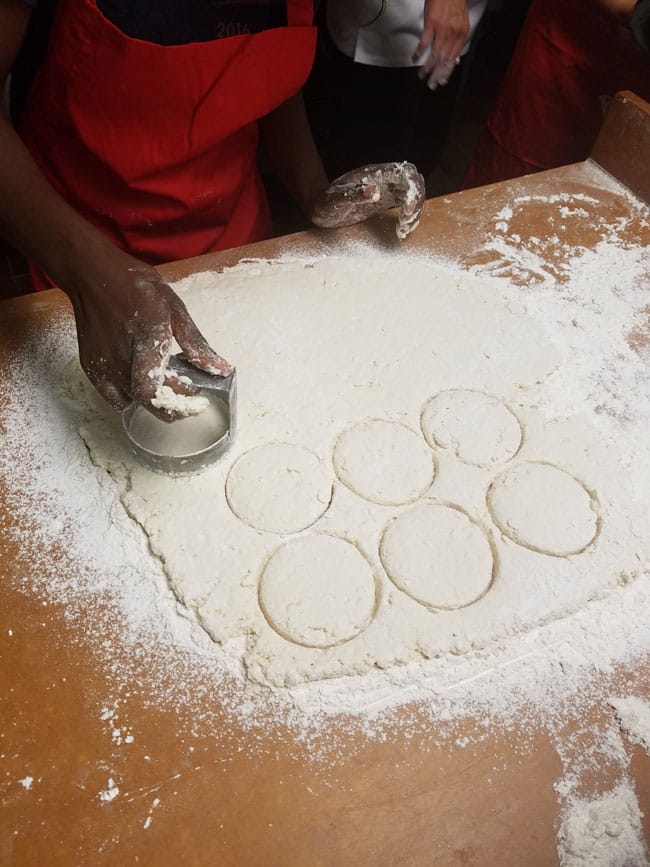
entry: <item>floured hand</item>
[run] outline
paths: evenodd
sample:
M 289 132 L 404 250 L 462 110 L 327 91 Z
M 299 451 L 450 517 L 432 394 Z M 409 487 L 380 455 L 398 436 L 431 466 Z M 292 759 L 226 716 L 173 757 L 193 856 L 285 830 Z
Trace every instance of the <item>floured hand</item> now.
M 427 81 L 427 86 L 433 90 L 448 83 L 460 59 L 460 55 L 469 34 L 470 22 L 466 0 L 426 0 L 424 14 L 424 24 L 420 41 L 412 60 L 417 63 L 422 61 L 418 74 L 420 78 Z
M 76 262 L 76 272 L 62 287 L 70 297 L 75 312 L 80 359 L 84 371 L 105 400 L 116 409 L 122 409 L 136 399 L 158 418 L 170 421 L 202 411 L 205 401 L 196 395 L 196 389 L 186 378 L 180 378 L 167 369 L 172 343 L 175 338 L 189 362 L 209 373 L 227 375 L 233 368 L 213 351 L 192 320 L 184 304 L 156 270 L 112 247 L 101 260 L 88 263 L 80 270 Z
M 312 207 L 310 217 L 315 225 L 325 228 L 343 227 L 363 221 L 387 209 L 394 207 L 401 208 L 396 229 L 398 237 L 404 239 L 417 227 L 425 198 L 425 188 L 424 179 L 413 164 L 392 162 L 365 166 L 347 173 L 335 180 L 318 198 Z

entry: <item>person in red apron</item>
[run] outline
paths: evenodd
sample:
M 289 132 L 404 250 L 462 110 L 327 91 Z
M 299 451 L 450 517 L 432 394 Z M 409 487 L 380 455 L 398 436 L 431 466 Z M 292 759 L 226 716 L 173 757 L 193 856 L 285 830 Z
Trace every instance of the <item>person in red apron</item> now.
M 641 15 L 646 14 L 649 0 L 533 0 L 496 102 L 462 185 L 466 189 L 584 160 L 588 157 L 599 130 L 609 98 L 621 90 L 631 90 L 645 99 L 650 99 L 650 59 L 643 45 Z M 627 26 L 631 14 L 638 28 Z
M 207 345 L 181 302 L 152 266 L 261 240 L 272 235 L 269 213 L 256 159 L 260 136 L 268 159 L 316 225 L 347 225 L 395 204 L 406 207 L 405 223 L 416 223 L 424 194 L 405 203 L 409 180 L 421 183 L 414 169 L 392 165 L 377 167 L 368 185 L 364 168 L 330 187 L 310 136 L 300 90 L 311 68 L 315 44 L 311 0 L 164 0 L 57 0 L 46 51 L 22 109 L 16 134 L 5 121 L 0 127 L 0 230 L 29 258 L 36 288 L 58 285 L 69 295 L 75 313 L 82 367 L 106 400 L 118 409 L 137 399 L 149 407 L 164 374 L 173 336 L 191 361 L 210 372 L 227 373 L 231 367 Z M 14 64 L 29 24 L 31 0 L 0 0 L 0 85 Z

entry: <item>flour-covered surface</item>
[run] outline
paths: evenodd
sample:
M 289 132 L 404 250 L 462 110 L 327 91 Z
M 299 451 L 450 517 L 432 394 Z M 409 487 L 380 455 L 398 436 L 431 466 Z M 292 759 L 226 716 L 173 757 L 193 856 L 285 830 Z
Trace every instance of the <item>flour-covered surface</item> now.
M 198 275 L 177 286 L 194 315 L 220 352 L 237 364 L 241 384 L 238 439 L 223 464 L 188 483 L 149 475 L 135 464 L 121 444 L 119 426 L 76 375 L 72 320 L 59 314 L 44 331 L 26 335 L 2 383 L 3 441 L 0 463 L 9 511 L 7 533 L 20 545 L 14 580 L 26 595 L 63 608 L 78 641 L 107 679 L 95 713 L 115 751 L 135 751 L 139 739 L 124 710 L 135 693 L 154 713 L 176 712 L 182 742 L 243 732 L 247 751 L 264 753 L 279 743 L 316 768 L 344 766 L 363 743 L 415 739 L 419 749 L 472 750 L 514 731 L 523 755 L 541 730 L 551 734 L 562 760 L 566 722 L 620 694 L 641 694 L 650 647 L 647 509 L 650 396 L 646 331 L 650 293 L 647 249 L 624 242 L 624 225 L 588 223 L 597 235 L 584 248 L 562 241 L 563 231 L 593 205 L 571 196 L 554 204 L 560 253 L 549 270 L 549 242 L 511 237 L 521 201 L 499 217 L 469 267 L 425 257 L 381 256 L 375 250 L 354 248 L 337 257 L 247 263 L 217 276 Z M 435 573 L 459 576 L 452 592 L 422 598 L 420 583 L 390 580 L 381 562 L 381 538 L 394 521 L 425 504 L 456 509 L 487 542 L 494 570 L 487 588 L 462 587 L 462 563 L 442 551 Z M 247 509 L 228 507 L 226 478 L 237 460 L 269 441 L 291 443 L 320 461 L 310 526 L 287 533 L 256 529 Z M 431 454 L 430 485 L 407 484 L 405 499 L 377 502 L 376 487 L 365 497 L 342 481 L 332 458 L 340 435 L 371 419 L 408 429 Z M 487 493 L 493 483 L 514 466 L 551 466 L 574 484 L 576 516 L 567 549 L 553 527 L 529 539 L 530 505 L 518 494 L 512 532 L 494 520 Z M 323 611 L 307 596 L 292 607 L 283 560 L 296 569 L 296 557 L 270 559 L 287 544 L 324 536 L 355 548 L 359 591 L 338 620 L 335 597 L 325 599 Z M 435 396 L 450 390 L 486 394 L 491 417 L 486 449 L 460 415 L 445 419 L 451 447 L 422 432 L 422 414 Z M 135 797 L 111 762 L 83 794 L 105 810 Z M 564 810 L 601 794 L 571 789 L 565 769 L 557 796 Z M 10 784 L 26 797 L 39 790 L 41 774 L 26 766 Z M 159 789 L 148 787 L 142 832 L 160 821 Z M 270 605 L 260 605 L 259 587 L 269 561 Z M 604 737 L 616 768 L 627 761 Z M 331 503 L 323 493 L 323 470 L 331 481 Z M 375 597 L 369 591 L 368 568 L 373 574 Z
M 649 413 L 644 359 L 625 343 L 635 317 L 631 299 L 645 294 L 645 251 L 604 246 L 575 260 L 576 276 L 561 292 L 536 288 L 534 296 L 424 260 L 352 256 L 303 261 L 248 262 L 220 274 L 204 272 L 176 285 L 208 338 L 239 365 L 238 434 L 229 455 L 216 466 L 193 478 L 165 478 L 143 469 L 129 453 L 117 415 L 108 410 L 85 381 L 76 361 L 66 366 L 49 400 L 73 425 L 67 452 L 87 487 L 116 497 L 110 531 L 144 534 L 146 568 L 159 567 L 175 604 L 168 617 L 173 627 L 181 614 L 215 659 L 235 660 L 250 695 L 271 693 L 301 713 L 368 713 L 426 697 L 435 706 L 449 707 L 449 694 L 466 681 L 536 650 L 547 660 L 593 653 L 586 621 L 625 610 L 625 642 L 645 620 L 627 616 L 626 602 L 648 593 L 647 493 L 650 483 L 645 432 Z M 500 464 L 469 465 L 447 449 L 431 448 L 421 431 L 421 416 L 433 397 L 452 388 L 491 394 L 524 431 L 518 451 L 506 450 Z M 408 575 L 390 574 L 380 548 L 408 518 L 407 510 L 427 503 L 458 511 L 483 539 L 488 579 L 477 578 L 473 547 L 464 540 L 431 546 L 434 530 L 405 543 L 413 562 Z M 322 535 L 351 543 L 358 553 L 345 593 L 319 590 L 307 576 Z M 289 530 L 249 519 L 227 480 L 249 456 L 256 456 L 254 484 L 245 495 L 272 515 L 287 516 Z M 301 502 L 293 485 L 278 484 L 278 475 L 313 491 L 302 521 L 288 518 Z M 480 411 L 457 422 L 471 434 L 484 423 Z M 317 466 L 316 478 L 295 459 L 296 446 Z M 453 584 L 438 597 L 427 595 L 427 583 Z M 436 565 L 437 577 L 418 575 L 417 563 Z M 371 569 L 377 587 L 369 610 L 367 572 Z M 278 554 L 297 532 L 304 533 L 303 544 Z M 259 589 L 271 562 L 275 581 L 265 585 L 263 605 Z M 358 608 L 360 628 L 351 630 L 342 623 Z M 577 628 L 586 631 L 587 644 L 571 640 Z M 313 641 L 292 640 L 291 635 L 316 635 Z
M 627 697 L 611 697 L 609 700 L 622 730 L 632 743 L 640 745 L 650 757 L 650 702 L 643 699 L 638 696 L 629 696 Z
M 643 825 L 644 815 L 641 809 L 631 771 L 631 760 L 616 725 L 607 719 L 599 723 L 582 723 L 565 732 L 563 737 L 556 739 L 556 749 L 564 771 L 554 786 L 560 805 L 560 811 L 557 823 L 557 854 L 561 867 L 586 867 L 591 864 L 600 867 L 649 867 L 649 851 Z
M 589 867 L 593 865 L 606 865 L 610 867 L 645 867 L 650 863 L 642 835 L 642 817 L 633 788 L 628 784 L 621 784 L 614 790 L 594 799 L 573 801 L 564 811 L 558 833 L 558 854 L 561 867 Z
M 89 580 L 52 576 L 41 589 L 71 594 L 110 589 L 122 596 L 125 636 L 143 620 L 177 644 L 196 645 L 218 671 L 225 666 L 240 682 L 248 702 L 272 696 L 307 721 L 323 712 L 367 715 L 425 698 L 433 714 L 464 715 L 483 702 L 492 714 L 512 714 L 522 695 L 543 709 L 547 690 L 570 693 L 599 668 L 647 651 L 648 556 L 647 501 L 650 479 L 646 434 L 650 413 L 645 356 L 627 342 L 648 294 L 646 251 L 603 242 L 593 251 L 579 251 L 564 284 L 523 293 L 509 283 L 463 273 L 431 260 L 353 255 L 316 260 L 248 262 L 219 274 L 202 272 L 176 286 L 208 337 L 240 367 L 238 435 L 232 450 L 219 465 L 194 478 L 170 479 L 145 471 L 127 451 L 118 416 L 107 410 L 79 372 L 69 322 L 60 322 L 15 360 L 7 437 L 22 441 L 23 461 L 14 466 L 15 449 L 4 450 L 6 470 L 44 497 L 55 495 L 58 521 L 78 525 L 73 534 Z M 312 646 L 292 641 L 265 616 L 257 591 L 266 562 L 296 533 L 259 531 L 229 505 L 225 485 L 237 460 L 274 441 L 304 448 L 321 467 L 303 536 L 324 535 L 349 541 L 359 550 L 359 593 L 366 594 L 364 570 L 370 565 L 377 586 L 375 607 L 351 640 L 341 641 L 336 627 Z M 449 506 L 468 516 L 491 549 L 492 577 L 485 592 L 473 592 L 474 575 L 462 570 L 465 545 L 441 546 L 434 556 L 422 539 L 422 559 L 438 558 L 440 570 L 460 585 L 447 591 L 468 605 L 424 604 L 387 575 L 380 558 L 380 539 L 411 507 L 428 503 Z M 525 432 L 518 452 L 495 467 L 467 465 L 445 449 L 428 446 L 420 428 L 420 416 L 432 397 L 452 387 L 496 396 Z M 394 501 L 341 484 L 333 456 L 341 434 L 369 420 L 379 420 L 365 430 L 369 442 L 353 440 L 348 457 L 375 486 L 404 487 L 405 496 Z M 258 467 L 260 501 L 281 516 L 296 507 L 293 489 L 274 485 L 275 465 Z M 303 617 L 314 600 L 301 600 L 299 579 L 278 581 L 286 598 L 273 599 L 275 609 L 295 605 Z M 347 606 L 367 603 L 324 591 L 321 602 L 328 623 L 345 618 Z M 429 471 L 411 465 L 419 452 L 429 453 Z M 309 480 L 290 456 L 284 472 Z M 322 475 L 329 475 L 334 496 L 321 494 Z M 557 510 L 564 501 L 575 511 L 563 521 Z M 512 496 L 491 501 L 494 484 Z M 387 441 L 379 422 L 401 434 Z M 306 622 L 293 624 L 296 634 L 314 631 Z M 529 469 L 546 471 L 540 483 Z M 106 574 L 94 589 L 95 570 Z M 43 521 L 42 535 L 57 528 Z M 310 559 L 293 566 L 308 571 Z M 424 487 L 408 475 L 423 476 Z

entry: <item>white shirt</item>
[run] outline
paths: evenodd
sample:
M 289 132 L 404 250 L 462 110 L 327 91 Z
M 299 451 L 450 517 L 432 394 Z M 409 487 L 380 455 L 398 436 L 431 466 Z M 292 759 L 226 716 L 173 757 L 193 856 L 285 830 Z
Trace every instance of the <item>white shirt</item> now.
M 406 67 L 419 66 L 427 59 L 429 52 L 425 53 L 416 64 L 412 59 L 422 33 L 424 18 L 424 0 L 328 0 L 327 11 L 327 26 L 334 43 L 341 52 L 357 62 L 369 65 L 387 67 Z M 469 35 L 461 54 L 467 53 L 471 39 L 486 8 L 488 0 L 467 0 L 470 23 Z

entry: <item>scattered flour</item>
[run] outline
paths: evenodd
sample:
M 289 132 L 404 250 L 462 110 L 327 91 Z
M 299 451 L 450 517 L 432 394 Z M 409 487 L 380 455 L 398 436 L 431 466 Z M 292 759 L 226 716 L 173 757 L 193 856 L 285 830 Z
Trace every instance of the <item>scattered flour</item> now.
M 558 855 L 561 867 L 646 867 L 650 863 L 642 835 L 642 817 L 634 790 L 630 783 L 624 782 L 611 791 L 591 800 L 573 799 L 563 811 L 558 834 Z
M 557 738 L 557 751 L 565 773 L 555 786 L 561 807 L 556 841 L 559 861 L 562 867 L 648 867 L 647 852 L 641 820 L 642 816 L 633 785 L 629 778 L 630 758 L 626 751 L 617 726 L 611 723 L 579 726 Z
M 626 698 L 610 698 L 609 703 L 614 709 L 616 717 L 622 730 L 626 733 L 631 742 L 642 746 L 650 756 L 650 704 L 639 697 L 631 696 Z
M 98 795 L 100 801 L 105 803 L 112 802 L 120 793 L 119 787 L 115 783 L 112 777 L 109 776 L 106 789 L 100 791 Z
M 467 464 L 430 443 L 436 467 L 431 493 L 487 523 L 493 542 L 511 563 L 481 600 L 458 612 L 432 612 L 397 589 L 381 571 L 377 544 L 385 527 L 403 508 L 370 503 L 337 481 L 332 505 L 341 516 L 356 509 L 356 529 L 375 542 L 361 546 L 392 609 L 412 612 L 409 636 L 387 646 L 385 625 L 368 639 L 374 621 L 362 634 L 363 655 L 354 652 L 354 639 L 330 649 L 289 645 L 266 621 L 257 601 L 257 577 L 264 562 L 284 541 L 246 526 L 228 509 L 236 533 L 254 542 L 254 563 L 228 534 L 218 536 L 219 554 L 214 554 L 215 525 L 209 510 L 173 515 L 174 497 L 169 500 L 176 538 L 187 540 L 176 556 L 145 515 L 149 484 L 181 492 L 186 480 L 151 479 L 118 449 L 112 420 L 101 434 L 97 422 L 102 410 L 73 375 L 64 399 L 59 386 L 75 350 L 73 322 L 60 315 L 46 333 L 29 337 L 0 386 L 6 407 L 0 469 L 9 487 L 9 504 L 25 550 L 23 588 L 66 606 L 70 619 L 95 620 L 89 639 L 114 669 L 116 684 L 132 681 L 135 666 L 152 684 L 152 703 L 182 700 L 166 676 L 177 665 L 180 684 L 193 683 L 196 714 L 206 716 L 215 687 L 232 716 L 251 728 L 285 722 L 307 740 L 329 714 L 351 714 L 370 736 L 390 727 L 394 709 L 411 703 L 437 721 L 437 731 L 464 717 L 508 725 L 524 711 L 552 726 L 605 689 L 618 664 L 632 664 L 650 653 L 646 614 L 650 606 L 646 504 L 650 410 L 646 350 L 631 347 L 628 336 L 646 320 L 649 263 L 646 249 L 621 245 L 614 232 L 589 250 L 566 250 L 555 270 L 544 270 L 544 257 L 500 235 L 487 240 L 502 263 L 473 267 L 474 281 L 457 264 L 353 249 L 337 261 L 313 259 L 248 262 L 220 275 L 195 275 L 177 286 L 202 330 L 245 370 L 240 387 L 252 426 L 242 432 L 232 458 L 274 437 L 304 445 L 326 462 L 352 408 L 364 419 L 385 418 L 384 388 L 397 395 L 388 419 L 418 432 L 422 407 L 444 389 L 484 390 L 504 401 L 525 430 L 523 449 L 510 459 L 514 441 L 506 441 L 506 459 L 557 462 L 600 498 L 603 528 L 596 545 L 580 556 L 550 558 L 498 534 L 484 502 L 488 485 L 501 469 Z M 412 347 L 398 363 L 390 346 L 374 354 L 374 371 L 357 364 L 355 339 L 345 359 L 313 354 L 323 323 L 306 328 L 305 309 L 297 303 L 292 321 L 278 316 L 275 304 L 245 336 L 251 347 L 267 333 L 278 361 L 277 376 L 246 382 L 245 346 L 226 345 L 241 329 L 230 322 L 219 335 L 207 300 L 215 284 L 236 295 L 242 282 L 255 294 L 286 284 L 287 273 L 323 296 L 337 292 L 350 298 L 350 334 L 381 309 L 378 294 L 396 262 L 407 291 L 377 326 L 385 331 L 409 318 L 423 321 L 407 298 L 425 287 L 432 304 L 425 346 Z M 277 388 L 280 382 L 294 383 L 294 399 L 315 395 L 328 413 L 314 423 L 314 444 L 296 426 L 296 409 Z M 439 374 L 421 387 L 401 387 L 422 361 Z M 53 565 L 48 551 L 65 534 L 67 557 Z M 214 484 L 216 468 L 198 484 L 213 483 L 226 510 L 225 478 Z M 103 639 L 134 648 L 128 665 Z M 296 356 L 282 360 L 288 346 L 310 356 L 310 364 L 296 367 Z M 317 531 L 337 533 L 329 507 Z M 347 389 L 345 414 L 336 411 L 336 392 Z M 112 778 L 100 798 L 108 801 L 120 793 Z M 494 623 L 495 612 L 516 610 L 514 617 Z M 350 292 L 364 273 L 367 292 Z M 110 608 L 91 604 L 109 598 Z M 213 552 L 206 564 L 204 543 Z M 496 328 L 486 337 L 486 320 Z
M 17 782 L 24 787 L 23 788 L 28 791 L 31 788 L 34 778 L 30 776 L 27 776 Z
M 153 819 L 153 813 L 156 808 L 160 805 L 160 798 L 154 798 L 150 809 L 143 825 L 143 829 L 146 830 L 151 826 Z

